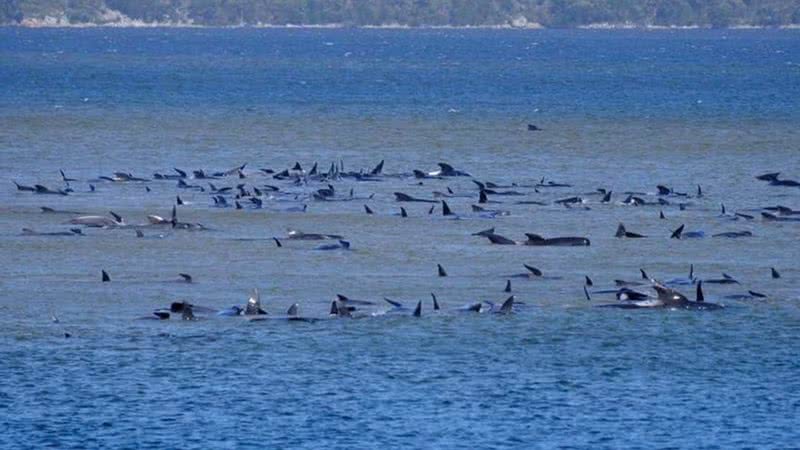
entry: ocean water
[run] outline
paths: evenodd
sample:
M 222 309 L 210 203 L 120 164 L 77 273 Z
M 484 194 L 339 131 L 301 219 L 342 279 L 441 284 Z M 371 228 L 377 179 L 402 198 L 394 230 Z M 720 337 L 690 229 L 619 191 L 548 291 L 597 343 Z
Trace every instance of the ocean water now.
M 771 186 L 753 177 L 772 170 L 800 180 L 800 34 L 795 30 L 600 31 L 221 29 L 0 29 L 0 215 L 0 447 L 7 448 L 662 448 L 797 448 L 800 393 L 799 223 L 763 221 L 760 208 L 779 204 L 800 210 L 800 188 Z M 594 290 L 614 287 L 614 279 L 638 280 L 640 267 L 661 281 L 687 275 L 690 263 L 701 280 L 732 274 L 741 284 L 704 284 L 708 301 L 725 305 L 718 311 L 604 309 L 595 305 L 615 302 L 613 295 L 583 296 L 584 275 L 594 279 Z M 113 183 L 88 181 L 120 170 L 148 178 L 177 169 L 223 171 L 246 163 L 245 177 L 211 180 L 217 186 L 274 184 L 288 194 L 264 201 L 264 209 L 215 208 L 210 193 L 177 189 L 175 181 Z M 310 324 L 209 317 L 196 321 L 136 321 L 178 299 L 217 309 L 243 304 L 256 286 L 266 309 L 275 316 L 299 302 L 302 315 L 324 319 Z M 39 207 L 102 215 L 114 210 L 132 224 L 145 224 L 148 213 L 168 216 L 178 194 L 188 203 L 178 209 L 179 220 L 203 223 L 212 230 L 193 232 L 146 226 L 140 239 L 132 228 L 86 229 L 81 237 L 23 236 L 22 227 L 42 232 L 66 231 L 71 214 L 42 214 Z M 336 195 L 353 201 L 321 202 L 309 196 L 328 183 L 313 181 L 295 186 L 257 170 L 344 163 L 345 170 L 368 170 L 385 159 L 382 181 L 335 180 Z M 519 241 L 528 233 L 590 237 L 591 247 L 494 246 L 470 233 L 489 228 Z M 471 179 L 515 186 L 524 196 L 490 196 L 511 215 L 489 219 L 470 212 L 479 192 Z M 316 251 L 319 242 L 285 240 L 279 249 L 270 238 L 286 236 L 288 229 L 344 235 L 352 251 Z M 507 279 L 520 305 L 512 315 L 460 313 L 458 307 L 476 301 L 502 302 Z M 336 293 L 376 302 L 360 319 L 326 319 Z M 449 188 L 458 196 L 446 199 L 460 220 L 428 213 L 429 204 L 396 203 L 393 191 L 430 199 Z M 659 183 L 692 197 L 669 196 L 669 205 L 634 207 L 620 204 L 630 190 L 655 203 Z M 410 172 L 435 170 L 437 162 L 448 162 L 474 176 L 416 181 Z M 74 179 L 70 196 L 18 192 L 12 182 L 63 188 L 59 169 Z M 384 297 L 423 307 L 421 318 L 379 313 Z M 706 233 L 704 239 L 668 239 L 680 224 Z M 647 239 L 616 239 L 613 234 L 620 222 Z M 541 268 L 544 278 L 510 278 L 525 271 L 523 263 Z M 585 202 L 568 209 L 552 202 L 578 194 Z M 753 237 L 734 239 L 710 237 L 726 231 L 751 231 Z M 728 211 L 754 215 L 754 221 L 719 215 L 723 202 Z M 533 190 L 542 178 L 572 186 Z M 596 188 L 613 189 L 613 202 L 601 204 Z M 750 290 L 768 295 L 763 299 L 730 298 Z M 435 293 L 444 310 L 433 312 L 429 293 Z M 195 283 L 178 283 L 178 273 L 191 273 Z M 540 200 L 545 206 L 514 204 L 520 200 Z M 100 270 L 108 271 L 113 281 L 100 283 Z M 437 277 L 436 264 L 444 265 L 449 276 Z M 694 285 L 679 289 L 693 299 Z M 306 204 L 306 213 L 286 211 Z M 409 218 L 396 216 L 405 205 Z

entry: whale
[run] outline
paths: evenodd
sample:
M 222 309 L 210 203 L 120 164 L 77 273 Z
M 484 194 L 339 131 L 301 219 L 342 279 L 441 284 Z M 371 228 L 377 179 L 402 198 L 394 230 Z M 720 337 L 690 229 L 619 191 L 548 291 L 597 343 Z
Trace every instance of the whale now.
M 39 184 L 35 184 L 33 192 L 37 194 L 43 194 L 60 195 L 65 196 L 69 194 L 66 191 L 57 189 L 51 189 L 45 186 Z M 18 188 L 19 190 L 19 185 Z M 28 189 L 23 189 L 26 190 Z
M 27 236 L 84 236 L 82 230 L 78 228 L 72 228 L 68 231 L 48 232 L 38 232 L 30 228 L 22 228 L 22 235 Z
M 440 167 L 440 170 L 430 172 L 426 175 L 433 177 L 456 177 L 458 176 L 471 177 L 471 175 L 465 171 L 457 170 L 450 165 L 446 163 L 441 162 L 436 164 Z
M 493 218 L 507 216 L 511 215 L 511 212 L 506 210 L 491 209 L 487 209 L 477 205 L 471 205 L 472 211 L 478 213 L 479 217 L 486 218 Z
M 244 309 L 242 314 L 246 316 L 266 315 L 267 313 L 261 306 L 260 294 L 257 288 L 254 288 L 250 296 Z
M 615 237 L 620 238 L 644 238 L 647 236 L 627 231 L 625 225 L 620 223 L 615 234 Z
M 41 212 L 45 214 L 58 214 L 79 215 L 85 215 L 85 213 L 76 211 L 64 210 L 59 210 L 49 207 L 44 206 L 40 207 Z
M 117 215 L 112 212 L 113 219 L 107 217 L 94 215 L 80 216 L 71 219 L 66 223 L 74 225 L 82 225 L 87 227 L 102 228 L 111 228 L 125 226 L 124 220 L 122 220 L 121 216 Z
M 746 237 L 752 237 L 753 233 L 749 231 L 736 231 L 734 232 L 724 232 L 713 234 L 712 233 L 712 237 L 737 238 Z
M 538 268 L 525 264 L 522 265 L 527 269 L 527 272 L 518 274 L 510 275 L 510 277 L 515 278 L 525 278 L 542 277 L 543 273 Z M 510 285 L 510 281 L 508 284 Z
M 590 246 L 590 239 L 583 237 L 566 237 L 544 238 L 537 234 L 529 233 L 525 233 L 528 240 L 523 243 L 524 245 L 531 246 Z
M 190 231 L 201 231 L 208 230 L 208 228 L 202 224 L 198 223 L 186 222 L 182 222 L 178 220 L 177 215 L 177 209 L 175 205 L 173 205 L 171 215 L 170 223 L 173 229 L 178 229 Z
M 497 307 L 493 302 L 487 301 L 485 303 L 490 306 L 487 312 L 494 314 L 499 314 L 506 315 L 514 313 L 515 296 L 511 295 L 502 303 L 500 307 Z
M 323 244 L 316 247 L 315 250 L 325 251 L 334 250 L 350 250 L 351 245 L 349 241 L 339 240 L 338 243 L 332 244 Z
M 332 239 L 339 240 L 344 238 L 340 235 L 330 234 L 306 233 L 297 230 L 289 230 L 286 239 L 293 240 L 325 240 Z
M 417 198 L 401 192 L 394 192 L 395 199 L 399 202 L 412 202 L 431 203 L 435 204 L 439 202 L 437 200 L 433 200 Z
M 137 318 L 136 320 L 157 320 L 157 321 L 170 319 L 170 312 L 160 309 L 153 311 L 150 315 Z
M 317 321 L 318 319 L 310 317 L 301 316 L 299 312 L 299 304 L 294 302 L 288 309 L 285 315 L 257 315 L 248 317 L 248 321 L 253 322 L 265 321 L 280 320 L 292 322 L 301 322 L 312 323 Z
M 800 217 L 787 217 L 777 216 L 773 214 L 766 212 L 761 212 L 762 217 L 765 221 L 784 222 L 800 222 Z
M 722 273 L 722 278 L 714 279 L 708 279 L 702 280 L 706 283 L 719 284 L 740 284 L 738 281 L 731 276 L 725 273 Z
M 702 283 L 698 283 L 696 300 L 692 301 L 679 292 L 656 281 L 652 280 L 651 288 L 656 292 L 657 297 L 618 303 L 598 305 L 595 307 L 629 309 L 675 309 L 698 310 L 717 310 L 725 308 L 722 305 L 705 302 L 702 292 Z
M 22 185 L 21 185 L 15 181 L 12 181 L 15 185 L 18 191 L 31 192 L 35 192 L 36 188 L 32 186 Z
M 706 234 L 702 231 L 696 231 L 684 232 L 685 224 L 681 224 L 671 235 L 671 239 L 694 239 L 703 238 Z
M 228 308 L 226 308 L 217 312 L 216 315 L 222 317 L 233 317 L 237 316 L 242 315 L 243 311 L 241 307 L 235 305 Z

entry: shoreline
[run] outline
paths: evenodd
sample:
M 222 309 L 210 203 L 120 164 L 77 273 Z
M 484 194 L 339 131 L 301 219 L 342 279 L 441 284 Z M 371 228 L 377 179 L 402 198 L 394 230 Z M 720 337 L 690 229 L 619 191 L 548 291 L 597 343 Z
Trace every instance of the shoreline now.
M 351 25 L 339 23 L 317 24 L 266 24 L 208 25 L 189 22 L 147 22 L 130 19 L 115 22 L 97 23 L 88 22 L 80 23 L 71 23 L 59 18 L 47 17 L 43 19 L 26 19 L 19 23 L 12 23 L 0 24 L 4 28 L 24 28 L 28 29 L 45 28 L 184 28 L 211 29 L 242 29 L 246 28 L 259 29 L 374 29 L 397 30 L 478 30 L 486 29 L 531 31 L 548 30 L 615 30 L 664 31 L 709 30 L 800 30 L 800 24 L 794 24 L 775 26 L 747 25 L 735 25 L 727 27 L 713 27 L 709 24 L 705 25 L 674 25 L 670 26 L 662 25 L 643 25 L 628 23 L 596 23 L 563 28 L 555 27 L 547 27 L 539 23 L 483 25 L 409 25 L 393 23 L 378 25 Z

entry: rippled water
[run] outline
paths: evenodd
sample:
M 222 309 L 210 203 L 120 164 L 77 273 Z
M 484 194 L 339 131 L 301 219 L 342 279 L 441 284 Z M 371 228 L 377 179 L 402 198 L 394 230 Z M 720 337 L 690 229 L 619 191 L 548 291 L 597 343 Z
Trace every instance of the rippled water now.
M 800 384 L 797 246 L 800 224 L 720 218 L 720 206 L 758 216 L 758 208 L 779 204 L 798 209 L 800 188 L 771 187 L 753 176 L 773 170 L 800 179 L 800 40 L 796 31 L 595 32 L 591 31 L 173 30 L 0 30 L 0 170 L 8 181 L 0 196 L 0 446 L 12 448 L 221 447 L 608 447 L 796 447 Z M 369 169 L 384 158 L 388 174 L 435 169 L 444 160 L 486 182 L 536 184 L 542 177 L 574 186 L 522 192 L 548 206 L 515 205 L 516 197 L 493 197 L 511 216 L 485 220 L 469 212 L 478 192 L 469 178 L 418 181 L 405 176 L 377 182 L 336 181 L 336 189 L 372 200 L 323 203 L 305 198 L 321 183 L 295 187 L 256 173 L 257 169 L 344 161 L 347 170 Z M 277 314 L 299 301 L 303 315 L 324 318 L 335 293 L 376 301 L 388 296 L 411 306 L 423 299 L 423 317 L 389 316 L 304 323 L 218 319 L 191 322 L 134 320 L 179 298 L 216 309 L 244 303 L 252 287 L 259 287 L 266 309 Z M 639 267 L 661 280 L 685 276 L 691 263 L 701 279 L 733 274 L 742 285 L 705 285 L 708 300 L 726 305 L 720 312 L 594 309 L 614 297 L 597 295 L 588 303 L 582 293 L 584 275 L 592 276 L 597 289 L 612 287 L 614 279 L 637 279 Z M 171 168 L 225 170 L 247 162 L 247 184 L 276 184 L 299 195 L 298 201 L 268 202 L 262 210 L 215 209 L 208 193 L 186 192 L 165 181 L 101 184 L 90 194 L 86 180 L 121 170 L 148 177 Z M 168 215 L 177 193 L 187 202 L 178 217 L 214 228 L 201 233 L 148 228 L 142 240 L 130 229 L 87 229 L 84 237 L 21 236 L 22 227 L 63 232 L 70 215 L 40 214 L 39 206 L 97 214 L 113 210 L 132 223 L 144 223 L 146 214 Z M 470 233 L 491 227 L 515 240 L 527 233 L 588 236 L 593 245 L 578 248 L 493 246 Z M 544 279 L 511 279 L 515 296 L 526 304 L 511 316 L 457 313 L 452 310 L 472 301 L 502 301 L 508 276 L 524 272 L 523 262 L 542 269 Z M 698 183 L 706 194 L 681 211 L 677 205 L 633 207 L 620 205 L 625 190 L 654 194 L 659 183 L 693 194 Z M 353 244 L 351 252 L 315 252 L 316 242 L 270 241 L 290 229 L 343 235 Z M 426 198 L 448 188 L 467 196 L 447 199 L 461 221 L 428 214 L 428 205 L 395 203 L 395 190 Z M 11 181 L 61 187 L 59 168 L 78 180 L 67 197 L 17 192 Z M 706 239 L 671 241 L 668 234 L 680 224 L 706 233 Z M 619 221 L 650 238 L 624 241 L 612 237 Z M 552 201 L 581 194 L 591 209 L 565 209 Z M 613 205 L 586 194 L 599 187 L 615 190 Z M 741 239 L 711 238 L 712 233 L 745 230 L 755 236 Z M 725 298 L 749 290 L 768 294 L 764 300 Z M 429 293 L 435 292 L 445 311 L 433 313 Z M 193 274 L 195 284 L 177 283 L 179 271 Z M 436 277 L 436 264 L 443 264 L 450 276 Z M 112 283 L 100 283 L 100 270 L 111 273 Z M 307 213 L 282 211 L 306 203 Z M 235 186 L 239 179 L 222 179 L 216 185 Z M 776 267 L 783 277 L 771 280 L 769 267 Z M 403 204 L 411 217 L 396 216 Z M 526 131 L 529 122 L 543 131 Z

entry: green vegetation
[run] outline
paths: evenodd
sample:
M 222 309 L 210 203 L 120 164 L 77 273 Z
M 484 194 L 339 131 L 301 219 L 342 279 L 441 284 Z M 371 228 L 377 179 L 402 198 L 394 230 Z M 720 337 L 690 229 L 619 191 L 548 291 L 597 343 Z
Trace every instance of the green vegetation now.
M 48 17 L 62 23 L 124 23 L 129 20 L 142 22 L 185 23 L 213 26 L 270 24 L 278 25 L 291 24 L 338 24 L 349 25 L 468 26 L 537 23 L 547 27 L 571 27 L 601 23 L 641 26 L 703 26 L 724 27 L 740 25 L 771 26 L 800 24 L 800 3 L 796 0 L 0 0 L 0 23 L 8 24 L 41 21 Z

